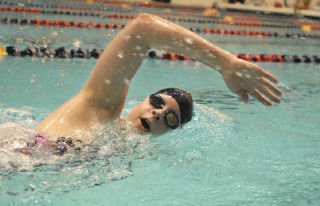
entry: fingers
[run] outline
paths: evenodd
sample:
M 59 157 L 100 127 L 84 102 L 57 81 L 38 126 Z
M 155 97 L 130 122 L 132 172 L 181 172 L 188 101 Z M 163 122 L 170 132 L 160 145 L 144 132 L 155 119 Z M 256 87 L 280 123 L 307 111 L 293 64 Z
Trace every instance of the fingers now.
M 266 105 L 272 105 L 272 103 L 271 101 L 278 103 L 282 102 L 281 101 L 280 97 L 279 97 L 282 93 L 280 89 L 275 86 L 268 80 L 264 78 L 262 79 L 264 83 L 265 84 L 260 85 L 259 88 L 257 88 L 253 90 L 250 92 L 249 93 L 252 96 L 262 103 Z M 238 96 L 239 96 L 242 101 L 247 102 L 248 102 L 248 96 L 248 91 L 244 89 L 241 89 L 235 92 Z
M 266 71 L 264 71 L 263 76 L 275 83 L 278 83 L 278 81 L 276 77 L 272 74 Z
M 271 106 L 272 104 L 269 100 L 262 95 L 257 89 L 254 89 L 254 90 L 250 92 L 250 95 L 257 99 L 259 101 L 263 104 L 268 105 L 266 106 Z
M 251 92 L 250 91 L 250 95 L 251 95 L 257 99 L 257 100 L 266 105 L 272 105 L 271 101 L 273 101 L 280 104 L 281 100 L 278 96 L 282 95 L 282 91 L 277 87 L 271 83 L 268 79 L 269 79 L 272 81 L 277 82 L 277 79 L 271 74 L 267 72 L 266 72 L 262 74 L 268 78 L 262 77 L 261 79 L 263 83 L 264 84 L 259 87 L 259 90 L 255 89 Z
M 264 70 L 258 66 L 260 71 L 261 71 L 261 75 L 266 78 L 270 80 L 275 83 L 278 83 L 278 79 L 272 74 Z
M 274 85 L 269 81 L 265 78 L 262 78 L 262 80 L 269 89 L 271 89 L 271 91 L 275 93 L 275 94 L 279 96 L 282 95 L 282 92 L 279 88 Z
M 273 101 L 279 103 L 281 102 L 280 98 L 272 93 L 268 88 L 265 88 L 261 90 L 261 94 L 262 93 L 267 97 Z
M 238 75 L 237 78 L 234 78 L 235 83 L 232 91 L 237 91 L 235 92 L 240 98 L 240 99 L 246 102 L 248 101 L 248 93 L 262 103 L 262 104 L 270 106 L 274 102 L 278 103 L 281 101 L 280 96 L 282 95 L 282 91 L 276 86 L 273 84 L 278 82 L 277 78 L 272 74 L 264 70 L 257 65 L 247 65 L 243 67 L 241 71 L 244 73 L 243 77 Z M 255 77 L 257 78 L 250 78 Z
M 241 98 L 239 99 L 243 100 L 241 101 L 248 102 L 249 97 L 248 96 L 247 92 L 244 90 L 240 90 L 235 93 Z

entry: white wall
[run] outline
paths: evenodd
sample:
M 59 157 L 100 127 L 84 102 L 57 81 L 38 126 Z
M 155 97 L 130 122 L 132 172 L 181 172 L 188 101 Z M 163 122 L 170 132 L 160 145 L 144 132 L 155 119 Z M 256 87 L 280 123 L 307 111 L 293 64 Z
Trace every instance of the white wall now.
M 191 7 L 193 6 L 194 7 L 211 8 L 215 1 L 216 2 L 218 1 L 216 0 L 171 0 L 171 4 L 174 5 L 181 6 L 185 6 L 187 5 Z M 223 0 L 219 0 L 219 2 L 224 2 Z
M 180 6 L 194 7 L 207 8 L 211 8 L 212 6 L 215 2 L 220 3 L 228 3 L 228 0 L 171 0 L 171 5 Z M 280 3 L 284 4 L 284 0 L 246 0 L 246 5 L 254 5 L 255 3 L 259 3 L 267 7 L 272 7 L 276 1 L 280 2 Z M 141 3 L 155 3 L 155 1 L 149 0 L 109 0 L 113 2 L 119 1 L 119 3 L 127 2 L 128 3 L 136 2 Z M 311 6 L 313 7 L 315 6 L 320 7 L 320 0 L 311 0 Z M 296 0 L 286 0 L 288 5 L 292 8 L 296 1 Z M 92 0 L 97 3 L 106 0 Z M 86 2 L 89 0 L 79 0 L 82 1 Z M 67 0 L 61 0 L 64 1 L 69 1 Z
M 171 4 L 173 5 L 182 6 L 186 6 L 186 5 L 198 7 L 209 8 L 215 3 L 213 2 L 224 3 L 228 3 L 228 0 L 171 0 Z M 252 5 L 255 3 L 259 3 L 263 5 L 268 7 L 272 7 L 276 1 L 282 3 L 284 6 L 284 0 L 246 0 L 246 4 Z M 320 6 L 320 0 L 311 0 L 311 6 Z M 297 0 L 286 0 L 288 6 L 293 7 L 296 1 Z

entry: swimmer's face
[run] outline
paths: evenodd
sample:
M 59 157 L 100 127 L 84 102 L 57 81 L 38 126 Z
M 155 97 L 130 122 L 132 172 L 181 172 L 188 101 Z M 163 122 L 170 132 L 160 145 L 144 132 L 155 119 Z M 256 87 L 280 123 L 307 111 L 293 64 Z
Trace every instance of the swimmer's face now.
M 150 132 L 154 134 L 162 134 L 168 131 L 172 130 L 179 124 L 181 117 L 179 106 L 175 99 L 170 96 L 163 94 L 159 94 L 162 99 L 164 103 L 162 104 L 160 108 L 155 107 L 150 100 L 150 97 L 148 97 L 138 105 L 131 111 L 127 117 L 127 120 L 131 121 L 136 128 L 143 132 Z

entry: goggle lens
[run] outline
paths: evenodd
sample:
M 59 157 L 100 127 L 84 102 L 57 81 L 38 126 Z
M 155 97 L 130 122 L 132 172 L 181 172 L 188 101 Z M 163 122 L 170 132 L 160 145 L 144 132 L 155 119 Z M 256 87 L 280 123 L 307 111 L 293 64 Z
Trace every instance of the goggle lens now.
M 177 115 L 171 112 L 168 112 L 165 117 L 166 123 L 171 129 L 175 129 L 178 128 L 179 124 L 179 120 L 177 116 L 175 116 Z
M 151 105 L 156 108 L 159 109 L 163 109 L 165 105 L 165 103 L 163 99 L 160 95 L 156 94 L 151 94 L 149 97 Z

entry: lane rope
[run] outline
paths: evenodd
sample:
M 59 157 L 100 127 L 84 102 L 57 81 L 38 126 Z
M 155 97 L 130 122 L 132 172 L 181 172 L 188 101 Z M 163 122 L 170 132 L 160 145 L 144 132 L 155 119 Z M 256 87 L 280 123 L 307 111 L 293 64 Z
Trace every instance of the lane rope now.
M 232 18 L 233 14 L 229 16 L 224 16 L 224 19 L 217 19 L 213 20 L 199 19 L 181 18 L 173 17 L 166 17 L 166 19 L 176 22 L 203 23 L 209 23 L 226 25 L 231 26 L 256 27 L 263 27 L 286 28 L 300 28 L 303 26 L 309 26 L 311 30 L 320 30 L 320 26 L 319 22 L 308 22 L 294 21 L 289 25 L 279 24 L 279 20 L 277 23 L 262 23 L 262 20 L 258 19 L 246 18 Z M 77 8 L 61 6 L 57 6 L 52 9 L 43 9 L 45 8 L 39 9 L 30 8 L 12 7 L 4 7 L 0 8 L 0 12 L 14 12 L 31 13 L 46 14 L 63 15 L 84 16 L 101 17 L 101 16 L 110 18 L 119 19 L 132 19 L 136 17 L 135 15 L 121 14 L 110 13 L 106 15 L 106 11 L 100 8 Z M 81 11 L 75 11 L 79 9 Z M 230 19 L 226 18 L 230 16 Z M 160 12 L 157 14 L 161 14 Z
M 83 21 L 79 22 L 75 21 L 57 20 L 50 20 L 32 19 L 4 18 L 0 19 L 0 23 L 7 24 L 31 25 L 34 26 L 44 26 L 67 27 L 79 28 L 102 29 L 104 28 L 109 29 L 121 29 L 126 26 L 123 24 L 114 24 L 106 23 L 108 24 L 90 22 L 88 23 Z M 229 35 L 246 36 L 253 37 L 251 36 L 268 37 L 281 37 L 298 39 L 300 38 L 307 39 L 305 38 L 312 39 L 320 39 L 320 34 L 300 33 L 283 33 L 263 31 L 259 31 L 237 30 L 219 29 L 205 28 L 192 28 L 192 27 L 188 29 L 197 33 L 201 33 L 219 35 Z
M 100 48 L 94 48 L 90 51 L 89 49 L 84 48 L 80 48 L 58 47 L 60 48 L 44 47 L 29 46 L 23 50 L 17 47 L 13 46 L 7 46 L 5 52 L 8 56 L 19 57 L 32 57 L 55 58 L 60 58 L 64 59 L 73 58 L 88 59 L 93 58 L 98 59 L 104 50 Z M 268 53 L 260 54 L 256 54 L 240 53 L 238 54 L 232 54 L 239 58 L 247 61 L 256 62 L 293 63 L 320 63 L 320 57 L 316 55 L 290 55 L 282 54 L 284 55 L 276 54 L 266 54 Z M 154 50 L 148 50 L 147 57 L 154 59 L 170 60 L 172 61 L 176 60 L 183 61 L 194 61 L 194 59 L 180 55 L 175 54 L 167 52 L 161 52 Z M 3 51 L 0 55 L 5 53 Z
M 8 54 L 4 49 L 4 47 L 0 46 L 0 56 L 7 56 Z

